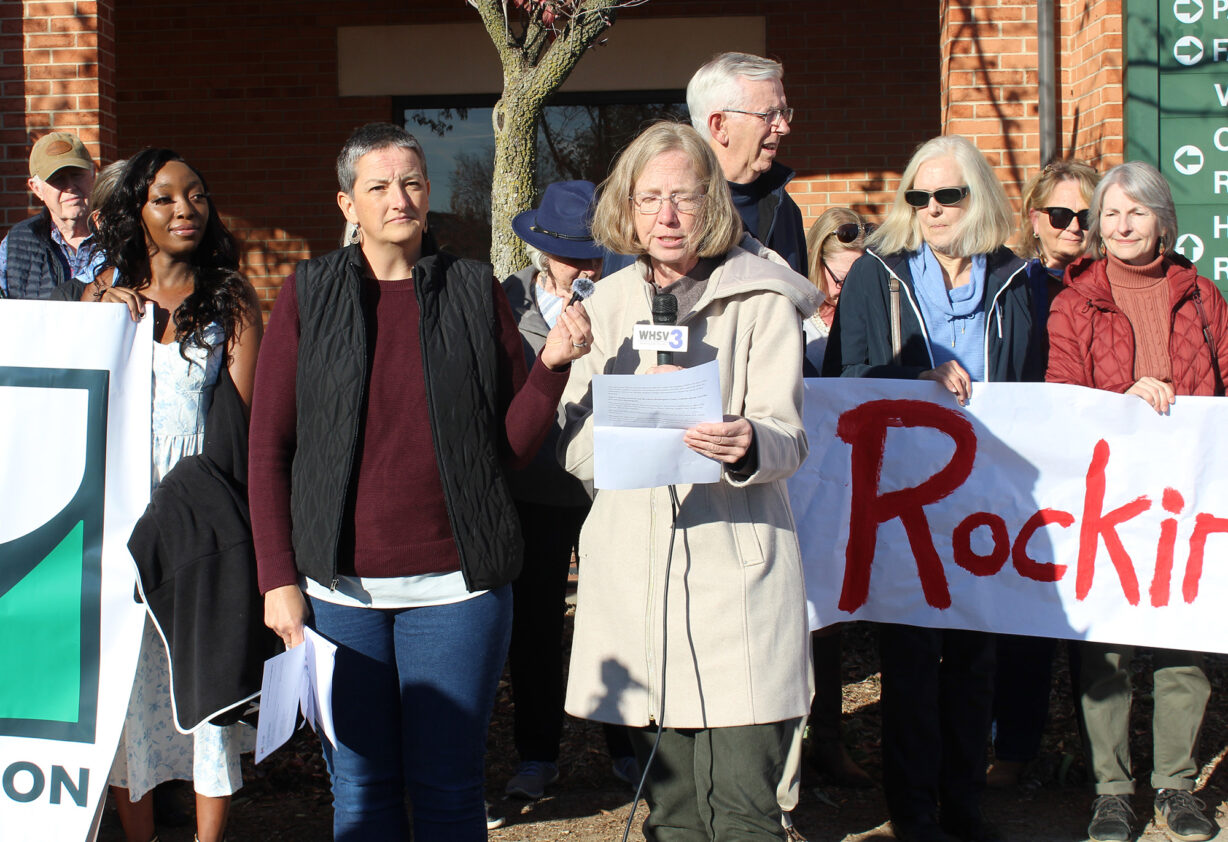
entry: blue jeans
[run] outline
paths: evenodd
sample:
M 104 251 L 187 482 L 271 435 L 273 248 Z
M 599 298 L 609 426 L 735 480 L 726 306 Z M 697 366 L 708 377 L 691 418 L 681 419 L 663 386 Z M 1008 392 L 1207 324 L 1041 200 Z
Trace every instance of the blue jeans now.
M 321 741 L 334 795 L 334 839 L 338 842 L 378 842 L 410 839 L 405 792 L 412 803 L 414 842 L 463 842 L 486 839 L 484 795 L 484 761 L 488 726 L 509 643 L 512 613 L 511 587 L 507 586 L 455 604 L 405 609 L 375 609 L 348 607 L 311 599 L 315 629 L 338 646 L 333 683 L 333 707 L 338 746 Z

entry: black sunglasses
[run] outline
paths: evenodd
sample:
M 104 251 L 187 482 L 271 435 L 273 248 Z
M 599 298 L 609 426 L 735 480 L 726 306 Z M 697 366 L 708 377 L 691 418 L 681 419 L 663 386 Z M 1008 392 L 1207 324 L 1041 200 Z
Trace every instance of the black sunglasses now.
M 933 191 L 928 191 L 917 189 L 912 189 L 905 191 L 904 198 L 907 204 L 918 209 L 926 207 L 932 198 L 944 206 L 952 206 L 963 200 L 969 193 L 969 186 L 943 188 Z
M 869 236 L 877 229 L 877 225 L 870 223 L 846 223 L 837 227 L 833 232 L 840 243 L 849 244 L 854 242 L 861 238 Z
M 1059 230 L 1064 230 L 1069 227 L 1072 220 L 1077 219 L 1080 230 L 1085 231 L 1089 230 L 1089 208 L 1076 212 L 1066 207 L 1046 207 L 1038 210 L 1048 215 L 1051 226 Z

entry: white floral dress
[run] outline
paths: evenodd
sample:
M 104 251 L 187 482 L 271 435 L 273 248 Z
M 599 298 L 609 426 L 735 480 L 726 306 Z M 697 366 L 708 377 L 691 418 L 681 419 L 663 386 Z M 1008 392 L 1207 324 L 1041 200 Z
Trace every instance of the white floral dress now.
M 255 737 L 250 728 L 240 725 L 223 727 L 206 724 L 191 735 L 179 734 L 172 721 L 169 672 L 165 649 L 151 621 L 146 617 L 136 676 L 117 755 L 108 783 L 129 789 L 131 800 L 136 801 L 158 784 L 170 780 L 193 780 L 196 793 L 215 797 L 229 795 L 242 786 L 239 753 L 250 749 Z M 203 448 L 205 421 L 225 354 L 225 335 L 222 326 L 213 323 L 204 333 L 214 348 L 210 351 L 190 343 L 184 359 L 178 342 L 153 345 L 152 457 L 154 487 L 183 456 L 199 454 Z

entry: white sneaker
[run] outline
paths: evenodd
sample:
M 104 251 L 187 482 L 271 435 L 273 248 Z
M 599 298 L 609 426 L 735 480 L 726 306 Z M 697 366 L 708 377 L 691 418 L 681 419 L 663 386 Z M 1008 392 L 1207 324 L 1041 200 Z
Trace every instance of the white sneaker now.
M 544 796 L 546 787 L 557 781 L 559 777 L 559 772 L 557 764 L 544 761 L 524 761 L 518 767 L 516 773 L 507 783 L 505 791 L 507 795 L 532 800 L 540 799 Z
M 503 826 L 505 823 L 505 818 L 501 816 L 492 816 L 491 811 L 492 805 L 490 801 L 485 802 L 486 810 L 486 826 L 488 830 L 493 830 Z

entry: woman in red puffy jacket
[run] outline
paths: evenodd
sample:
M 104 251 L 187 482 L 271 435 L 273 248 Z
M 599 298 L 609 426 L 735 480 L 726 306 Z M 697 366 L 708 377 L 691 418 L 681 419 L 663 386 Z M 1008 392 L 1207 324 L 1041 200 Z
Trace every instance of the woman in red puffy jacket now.
M 1178 231 L 1171 191 L 1160 172 L 1146 164 L 1132 161 L 1109 170 L 1092 197 L 1088 239 L 1100 259 L 1085 259 L 1067 269 L 1066 287 L 1054 300 L 1048 323 L 1050 342 L 1047 380 L 1136 395 L 1163 414 L 1179 395 L 1224 395 L 1222 374 L 1228 367 L 1228 306 L 1212 282 L 1200 276 L 1188 260 L 1173 251 Z M 1209 840 L 1218 830 L 1192 793 L 1200 766 L 1193 757 L 1210 689 L 1199 652 L 1154 651 L 1154 767 L 1151 782 L 1156 791 L 1156 823 L 1180 840 Z M 1088 836 L 1095 842 L 1133 840 L 1131 798 L 1134 791 L 1128 735 L 1132 646 L 1084 642 L 1080 691 L 1097 794 Z

